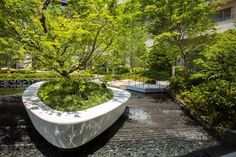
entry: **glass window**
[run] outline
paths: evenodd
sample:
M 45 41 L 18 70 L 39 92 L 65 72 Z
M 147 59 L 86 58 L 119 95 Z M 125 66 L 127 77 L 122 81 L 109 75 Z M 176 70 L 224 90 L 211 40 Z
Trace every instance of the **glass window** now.
M 61 6 L 66 6 L 67 4 L 67 2 L 61 2 Z
M 224 12 L 224 20 L 230 19 L 231 17 L 231 8 L 228 8 L 223 10 Z
M 227 8 L 219 11 L 218 12 L 214 18 L 214 19 L 216 22 L 221 21 L 227 20 L 232 18 L 231 13 L 232 8 Z

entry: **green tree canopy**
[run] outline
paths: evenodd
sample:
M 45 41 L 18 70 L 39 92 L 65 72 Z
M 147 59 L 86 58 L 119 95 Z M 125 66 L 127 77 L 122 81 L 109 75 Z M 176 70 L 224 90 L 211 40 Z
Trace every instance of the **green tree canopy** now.
M 179 55 L 183 61 L 183 65 L 187 72 L 187 60 L 190 54 L 195 51 L 201 49 L 206 43 L 208 35 L 206 34 L 212 33 L 215 24 L 213 20 L 213 15 L 215 14 L 218 4 L 216 0 L 211 0 L 207 1 L 203 0 L 161 0 L 159 1 L 142 1 L 144 6 L 143 6 L 146 16 L 146 20 L 148 25 L 148 29 L 155 37 L 156 42 L 157 46 L 153 47 L 162 46 L 158 49 L 162 48 L 164 52 L 169 54 L 166 56 L 172 56 L 172 60 L 174 63 Z M 162 43 L 163 39 L 166 43 L 160 44 L 160 40 Z M 172 48 L 165 48 L 170 47 Z
M 184 92 L 180 92 L 179 96 L 195 113 L 199 115 L 219 131 L 224 131 L 228 129 L 234 129 L 236 125 L 236 103 L 235 105 L 236 99 L 236 30 L 229 30 L 229 31 L 216 35 L 215 41 L 202 52 L 200 59 L 194 60 L 199 67 L 199 71 L 191 75 L 190 80 L 190 86 Z
M 128 24 L 136 14 L 135 11 L 135 4 L 128 1 L 129 2 L 118 4 L 118 0 L 70 0 L 66 6 L 61 6 L 61 2 L 58 0 L 7 0 L 0 3 L 0 36 L 1 52 L 7 52 L 7 50 L 28 53 L 44 66 L 57 72 L 64 77 L 69 78 L 69 74 L 77 70 L 82 70 L 89 66 L 102 55 L 110 50 L 115 42 L 125 36 L 120 32 L 125 31 L 124 26 Z
M 201 69 L 198 73 L 194 74 L 193 77 L 202 77 L 208 80 L 216 80 L 220 79 L 221 80 L 225 80 L 231 83 L 236 82 L 236 29 L 232 30 L 230 30 L 224 33 L 216 35 L 216 40 L 214 44 L 207 47 L 202 53 L 203 57 L 199 59 L 196 59 L 195 62 L 198 65 L 200 65 Z

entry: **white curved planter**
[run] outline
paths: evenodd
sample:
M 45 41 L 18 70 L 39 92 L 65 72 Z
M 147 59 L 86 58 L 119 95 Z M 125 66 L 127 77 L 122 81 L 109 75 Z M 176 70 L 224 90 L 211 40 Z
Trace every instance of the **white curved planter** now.
M 63 112 L 54 110 L 44 104 L 37 96 L 37 92 L 40 87 L 44 82 L 39 82 L 32 85 L 26 89 L 22 96 L 23 102 L 29 116 L 34 126 L 39 133 L 50 143 L 57 147 L 66 149 L 78 147 L 88 142 L 100 134 L 114 123 L 121 115 L 124 111 L 126 106 L 124 103 L 129 99 L 130 93 L 124 90 L 119 89 L 115 88 L 110 88 L 113 92 L 114 97 L 109 101 L 99 105 L 82 111 L 70 112 Z

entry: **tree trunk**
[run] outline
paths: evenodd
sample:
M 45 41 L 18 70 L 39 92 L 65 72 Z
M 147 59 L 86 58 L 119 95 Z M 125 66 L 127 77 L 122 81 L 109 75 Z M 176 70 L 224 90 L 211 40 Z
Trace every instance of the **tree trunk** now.
M 109 67 L 107 63 L 106 65 L 106 72 L 108 75 L 109 71 Z
M 172 77 L 175 77 L 175 68 L 176 68 L 175 64 L 172 64 Z
M 16 69 L 18 72 L 19 68 L 19 60 L 17 60 L 16 63 Z
M 175 77 L 176 75 L 176 58 L 173 63 L 172 61 L 172 77 Z
M 10 53 L 9 52 L 8 58 L 7 69 L 7 73 L 10 74 L 11 73 L 10 68 L 11 70 L 12 61 L 12 57 Z
M 70 78 L 70 74 L 68 72 L 64 71 L 63 70 L 60 74 L 64 79 L 69 80 Z
M 187 56 L 185 55 L 183 55 L 183 63 L 184 61 L 183 66 L 184 74 L 184 78 L 187 79 L 189 78 L 189 74 L 188 69 L 189 71 L 187 63 Z

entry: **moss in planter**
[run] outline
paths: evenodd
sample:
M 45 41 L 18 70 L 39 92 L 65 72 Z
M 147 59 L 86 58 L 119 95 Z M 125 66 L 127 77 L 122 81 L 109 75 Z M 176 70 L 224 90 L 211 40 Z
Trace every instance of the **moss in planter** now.
M 24 93 L 22 92 L 26 89 L 24 88 L 0 88 L 0 96 L 4 96 L 8 95 L 19 94 Z
M 43 102 L 50 107 L 56 110 L 63 111 L 74 111 L 83 110 L 92 107 L 96 106 L 109 100 L 113 97 L 112 91 L 109 89 L 103 87 L 103 86 L 90 82 L 86 82 L 83 80 L 72 80 L 68 81 L 53 81 L 45 83 L 39 90 L 38 95 Z

